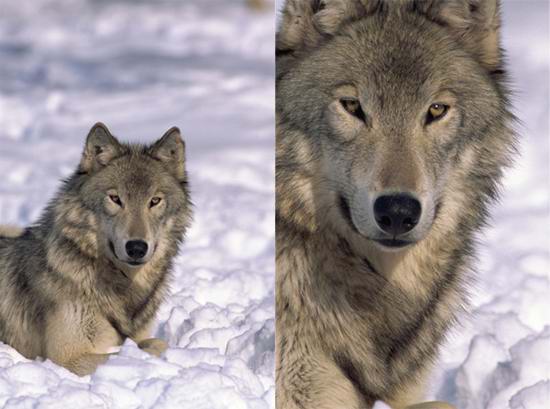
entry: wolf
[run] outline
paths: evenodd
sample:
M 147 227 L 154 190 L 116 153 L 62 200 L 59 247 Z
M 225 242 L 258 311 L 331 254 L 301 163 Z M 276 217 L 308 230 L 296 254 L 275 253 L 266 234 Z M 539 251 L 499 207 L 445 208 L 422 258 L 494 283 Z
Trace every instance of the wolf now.
M 503 169 L 511 165 L 516 147 L 515 119 L 511 109 L 511 92 L 500 42 L 500 3 L 496 0 L 287 0 L 283 7 L 276 40 L 276 230 L 276 396 L 278 409 L 368 409 L 379 399 L 396 408 L 449 408 L 449 403 L 423 401 L 434 361 L 449 329 L 467 309 L 469 288 L 474 277 L 475 245 L 479 231 L 487 223 L 489 206 L 498 196 Z
M 98 365 L 105 362 L 113 349 L 127 338 L 134 340 L 141 349 L 158 356 L 168 347 L 165 341 L 151 337 L 150 332 L 156 312 L 167 292 L 174 258 L 191 222 L 192 208 L 185 165 L 185 145 L 178 128 L 172 128 L 151 146 L 121 143 L 103 123 L 97 123 L 90 130 L 80 162 L 76 170 L 66 181 L 35 224 L 24 229 L 0 227 L 0 341 L 9 344 L 30 360 L 39 357 L 50 360 L 81 376 L 94 372 Z

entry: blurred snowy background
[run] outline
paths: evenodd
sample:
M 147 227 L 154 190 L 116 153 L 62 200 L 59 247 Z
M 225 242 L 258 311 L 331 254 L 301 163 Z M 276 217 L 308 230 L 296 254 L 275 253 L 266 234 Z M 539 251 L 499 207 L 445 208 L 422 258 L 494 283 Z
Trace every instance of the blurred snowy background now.
M 11 348 L 0 343 L 0 408 L 99 408 L 266 409 L 274 406 L 273 369 L 274 325 L 273 287 L 274 273 L 274 6 L 261 12 L 250 6 L 255 0 L 125 0 L 0 0 L 0 222 L 23 225 L 33 222 L 58 187 L 59 181 L 76 167 L 88 131 L 95 121 L 104 121 L 121 140 L 154 141 L 171 126 L 180 126 L 187 144 L 187 161 L 195 207 L 195 221 L 177 262 L 172 294 L 158 313 L 156 335 L 169 341 L 171 348 L 162 359 L 151 358 L 128 341 L 120 353 L 90 377 L 80 378 L 53 364 L 28 361 Z

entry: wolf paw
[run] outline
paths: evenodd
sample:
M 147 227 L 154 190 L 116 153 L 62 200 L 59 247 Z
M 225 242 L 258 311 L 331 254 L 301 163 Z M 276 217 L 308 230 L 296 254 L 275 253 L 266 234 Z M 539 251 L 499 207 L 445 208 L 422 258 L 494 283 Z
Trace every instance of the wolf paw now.
M 408 406 L 404 409 L 455 409 L 455 407 L 447 403 L 443 402 L 434 401 L 432 402 L 426 402 L 409 406 Z
M 168 344 L 164 340 L 156 338 L 150 338 L 139 342 L 138 347 L 143 350 L 154 356 L 159 357 L 168 348 Z

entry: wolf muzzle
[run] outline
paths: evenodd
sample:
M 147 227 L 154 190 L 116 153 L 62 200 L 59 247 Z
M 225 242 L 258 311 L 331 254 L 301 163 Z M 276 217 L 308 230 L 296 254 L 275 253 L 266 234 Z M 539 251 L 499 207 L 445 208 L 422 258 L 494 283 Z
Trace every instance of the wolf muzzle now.
M 132 262 L 138 262 L 145 257 L 148 251 L 148 245 L 146 241 L 140 240 L 129 240 L 125 245 L 126 254 Z
M 381 244 L 390 247 L 401 247 L 411 243 L 400 239 L 412 230 L 418 225 L 422 212 L 422 206 L 419 200 L 409 193 L 396 193 L 379 196 L 374 202 L 373 207 L 374 218 L 379 229 L 389 236 L 387 239 L 376 240 Z
M 411 231 L 419 222 L 422 210 L 420 202 L 410 194 L 401 194 L 384 195 L 377 198 L 374 203 L 374 214 L 376 222 L 379 228 L 393 237 L 398 237 Z

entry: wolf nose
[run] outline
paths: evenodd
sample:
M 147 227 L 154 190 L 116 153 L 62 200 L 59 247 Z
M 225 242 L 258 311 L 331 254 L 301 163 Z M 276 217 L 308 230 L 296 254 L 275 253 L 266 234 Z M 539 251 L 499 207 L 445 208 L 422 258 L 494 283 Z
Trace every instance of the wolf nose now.
M 127 255 L 132 259 L 138 260 L 144 257 L 147 253 L 148 249 L 148 245 L 145 241 L 141 240 L 129 240 L 125 246 Z
M 376 199 L 374 205 L 374 213 L 375 219 L 379 227 L 385 232 L 395 237 L 405 234 L 412 230 L 418 223 L 421 213 L 421 206 L 420 202 L 409 194 L 394 194 L 390 195 L 383 195 Z

